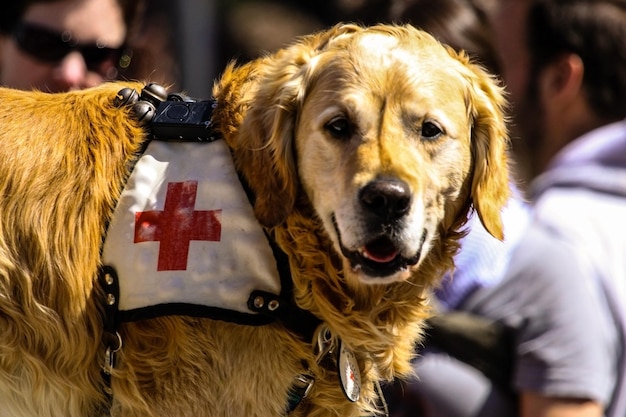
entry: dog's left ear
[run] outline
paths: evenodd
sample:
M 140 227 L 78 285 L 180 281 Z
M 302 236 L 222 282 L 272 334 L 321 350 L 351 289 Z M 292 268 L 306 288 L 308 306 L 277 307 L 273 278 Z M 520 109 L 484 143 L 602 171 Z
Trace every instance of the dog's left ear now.
M 242 169 L 249 172 L 246 178 L 255 194 L 254 212 L 259 222 L 267 227 L 273 227 L 281 223 L 293 209 L 299 187 L 293 140 L 299 111 L 305 98 L 315 65 L 315 58 L 335 40 L 343 36 L 347 36 L 362 29 L 355 25 L 338 25 L 328 30 L 304 37 L 294 44 L 260 61 L 254 70 L 257 89 L 253 95 L 248 113 L 241 127 L 240 134 L 243 150 L 247 155 Z
M 295 125 L 295 108 L 294 98 L 288 98 L 284 86 L 279 87 L 280 91 L 267 91 L 270 86 L 262 84 L 268 75 L 263 73 L 270 64 L 265 60 L 250 63 L 254 67 L 251 71 L 256 90 L 250 99 L 249 109 L 243 120 L 235 143 L 229 143 L 238 171 L 242 173 L 255 197 L 253 207 L 256 219 L 265 227 L 274 227 L 283 222 L 295 204 L 297 189 L 296 165 L 291 147 L 293 133 Z M 260 67 L 256 66 L 261 61 Z
M 471 188 L 472 201 L 482 223 L 489 233 L 498 239 L 503 240 L 503 227 L 500 213 L 506 204 L 510 194 L 510 188 L 508 159 L 509 139 L 506 122 L 506 101 L 501 88 L 494 77 L 481 67 L 467 61 L 466 57 L 461 57 L 465 64 L 466 68 L 470 70 L 466 77 L 468 83 L 467 100 L 472 122 L 472 144 L 473 172 Z

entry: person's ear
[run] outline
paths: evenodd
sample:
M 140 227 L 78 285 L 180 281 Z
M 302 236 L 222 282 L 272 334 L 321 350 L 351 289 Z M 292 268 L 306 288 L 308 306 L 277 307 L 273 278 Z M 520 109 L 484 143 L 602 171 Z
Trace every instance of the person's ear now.
M 579 55 L 571 53 L 561 55 L 550 64 L 545 67 L 541 75 L 541 90 L 545 98 L 554 103 L 559 102 L 565 104 L 571 103 L 580 94 L 583 87 L 584 68 L 584 64 Z

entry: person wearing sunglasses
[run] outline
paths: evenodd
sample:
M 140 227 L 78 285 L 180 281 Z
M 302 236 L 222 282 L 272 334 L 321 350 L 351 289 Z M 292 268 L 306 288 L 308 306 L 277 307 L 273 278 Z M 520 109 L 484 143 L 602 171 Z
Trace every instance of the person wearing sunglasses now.
M 15 0 L 4 6 L 0 16 L 0 84 L 7 87 L 22 89 L 35 89 L 51 92 L 60 92 L 93 87 L 105 81 L 118 78 L 121 70 L 129 65 L 132 54 L 126 44 L 139 13 L 140 2 L 133 0 Z

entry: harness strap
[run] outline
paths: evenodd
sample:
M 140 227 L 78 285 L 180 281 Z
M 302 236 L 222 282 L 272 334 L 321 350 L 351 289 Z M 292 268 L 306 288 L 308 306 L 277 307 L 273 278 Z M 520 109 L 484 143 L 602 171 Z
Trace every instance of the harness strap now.
M 107 395 L 112 395 L 111 384 L 111 371 L 115 367 L 116 357 L 116 353 L 121 349 L 122 341 L 117 329 L 119 324 L 118 319 L 119 293 L 120 295 L 119 281 L 115 269 L 109 266 L 105 265 L 100 268 L 98 276 L 98 282 L 103 292 L 103 300 L 102 304 L 103 312 L 103 327 L 102 342 L 105 348 L 105 356 L 101 372 L 104 383 L 104 390 Z
M 282 294 L 278 296 L 264 291 L 256 290 L 251 293 L 247 304 L 249 309 L 253 311 L 270 317 L 281 323 L 293 333 L 299 335 L 303 340 L 307 342 L 311 340 L 316 329 L 322 321 L 308 311 L 301 309 L 294 303 L 292 298 Z

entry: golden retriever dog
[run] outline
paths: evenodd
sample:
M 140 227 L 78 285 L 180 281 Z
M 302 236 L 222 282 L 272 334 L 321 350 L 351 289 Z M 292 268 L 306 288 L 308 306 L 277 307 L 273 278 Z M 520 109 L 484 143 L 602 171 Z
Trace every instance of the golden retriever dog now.
M 169 314 L 119 322 L 117 343 L 106 342 L 106 290 L 99 286 L 103 261 L 103 240 L 133 166 L 151 139 L 150 127 L 140 123 L 136 105 L 125 104 L 121 91 L 141 92 L 145 83 L 110 83 L 88 90 L 57 94 L 0 89 L 0 417 L 168 416 L 276 417 L 281 416 L 360 416 L 383 411 L 378 382 L 408 376 L 424 318 L 428 316 L 427 291 L 451 267 L 469 210 L 475 210 L 491 235 L 502 238 L 500 211 L 508 198 L 507 137 L 501 88 L 483 69 L 411 26 L 380 25 L 366 28 L 348 23 L 303 38 L 273 54 L 243 65 L 229 65 L 215 84 L 211 125 L 221 138 L 209 145 L 225 144 L 238 177 L 248 190 L 251 219 L 288 260 L 274 263 L 290 270 L 289 302 L 295 315 L 252 325 L 193 314 Z M 312 318 L 311 331 L 299 331 L 300 316 Z M 136 284 L 144 278 L 139 274 L 129 278 Z M 254 305 L 262 308 L 265 300 L 255 298 Z

